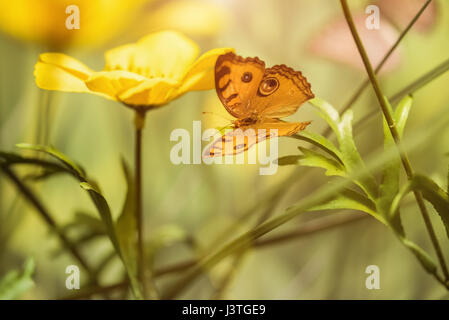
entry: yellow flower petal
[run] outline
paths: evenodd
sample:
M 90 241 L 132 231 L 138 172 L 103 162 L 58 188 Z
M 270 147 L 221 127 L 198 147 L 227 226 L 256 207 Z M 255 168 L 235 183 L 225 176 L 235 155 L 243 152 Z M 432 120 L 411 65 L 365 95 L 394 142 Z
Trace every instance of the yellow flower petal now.
M 120 95 L 120 100 L 127 104 L 132 105 L 139 105 L 152 106 L 165 104 L 170 101 L 169 97 L 178 85 L 178 83 L 167 79 L 158 78 L 154 78 L 148 80 L 133 88 L 127 91 Z
M 63 54 L 53 53 L 46 53 L 40 55 L 38 63 L 36 64 L 34 73 L 37 85 L 42 89 L 75 92 L 87 92 L 89 91 L 84 82 L 92 72 L 89 68 L 77 60 Z
M 44 53 L 39 56 L 39 61 L 44 63 L 51 64 L 57 66 L 78 77 L 84 80 L 88 78 L 93 71 L 81 62 L 67 55 L 59 53 Z
M 123 45 L 113 49 L 109 50 L 105 53 L 105 62 L 106 60 L 105 70 L 125 70 L 132 71 L 133 65 L 133 57 L 136 50 L 136 44 L 132 43 L 134 44 L 129 44 Z
M 217 48 L 209 51 L 205 53 L 193 64 L 184 77 L 182 81 L 182 84 L 177 93 L 177 97 L 178 96 L 188 91 L 199 90 L 206 90 L 213 89 L 215 85 L 214 82 L 214 70 L 216 61 L 219 56 L 226 53 L 231 51 L 234 52 L 234 48 Z
M 119 100 L 118 97 L 120 94 L 132 88 L 137 86 L 148 79 L 137 74 L 125 71 L 104 71 L 93 73 L 86 81 L 86 85 L 91 91 L 101 93 L 106 95 L 114 99 Z
M 198 46 L 191 40 L 177 32 L 171 31 L 164 31 L 151 34 L 143 38 L 135 44 L 122 46 L 107 52 L 105 56 L 106 64 L 105 70 L 125 70 L 136 73 L 151 78 L 169 78 L 175 80 L 179 80 L 193 62 L 198 54 L 199 50 Z

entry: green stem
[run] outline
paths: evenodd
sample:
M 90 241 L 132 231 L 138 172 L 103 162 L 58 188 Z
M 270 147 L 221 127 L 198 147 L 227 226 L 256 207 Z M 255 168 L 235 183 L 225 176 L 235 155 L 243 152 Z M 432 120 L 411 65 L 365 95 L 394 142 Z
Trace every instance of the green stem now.
M 53 111 L 53 102 L 55 97 L 54 96 L 55 93 L 50 91 L 44 91 L 48 94 L 46 94 L 46 98 L 44 106 L 44 110 L 42 110 L 43 114 L 42 125 L 42 130 L 40 140 L 39 144 L 48 145 L 52 142 L 50 141 Z
M 147 289 L 146 273 L 144 249 L 144 227 L 142 193 L 142 132 L 145 122 L 145 111 L 136 110 L 135 119 L 135 176 L 136 204 L 136 208 L 135 217 L 136 219 L 138 240 L 137 241 L 138 263 L 138 276 L 142 285 L 144 298 L 147 298 Z
M 400 153 L 402 163 L 409 180 L 413 180 L 414 172 L 405 150 L 402 148 L 399 134 L 396 128 L 394 120 L 380 88 L 378 81 L 357 31 L 346 0 L 340 0 L 345 17 L 359 52 L 361 56 L 370 80 L 382 111 L 389 127 L 391 133 Z M 436 253 L 446 280 L 449 279 L 449 275 L 442 251 L 434 230 L 421 193 L 416 191 L 414 194 L 417 202 Z

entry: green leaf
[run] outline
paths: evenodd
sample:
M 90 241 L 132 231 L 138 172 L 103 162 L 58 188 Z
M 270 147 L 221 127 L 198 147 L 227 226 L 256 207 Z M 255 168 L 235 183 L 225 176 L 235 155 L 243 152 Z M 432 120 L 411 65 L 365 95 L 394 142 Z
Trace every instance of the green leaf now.
M 362 194 L 353 190 L 349 189 L 343 189 L 342 191 L 324 201 L 320 204 L 312 207 L 307 211 L 332 210 L 338 210 L 347 209 L 361 211 L 369 214 L 387 226 L 386 220 L 380 215 L 376 212 L 376 208 L 374 203 L 368 198 Z
M 339 138 L 340 149 L 343 159 L 342 159 L 348 174 L 359 172 L 363 173 L 353 182 L 359 185 L 372 200 L 376 199 L 378 191 L 377 188 L 377 183 L 372 175 L 365 166 L 365 165 L 356 147 L 352 133 L 352 121 L 353 117 L 352 110 L 348 110 L 343 114 L 342 119 L 338 127 L 340 132 L 340 140 Z
M 55 162 L 49 161 L 44 160 L 39 158 L 27 157 L 14 153 L 0 151 L 0 165 L 7 165 L 26 164 L 30 164 L 39 166 L 52 173 L 65 172 L 72 173 L 71 169 L 69 169 L 65 166 Z
M 88 192 L 96 208 L 100 215 L 101 219 L 106 227 L 106 231 L 117 252 L 120 252 L 120 250 L 116 236 L 115 232 L 114 225 L 111 213 L 110 208 L 106 200 L 100 191 L 91 184 L 87 182 L 80 182 L 81 189 L 82 188 Z
M 435 263 L 431 257 L 421 248 L 411 241 L 402 236 L 398 235 L 399 238 L 402 244 L 412 251 L 412 252 L 421 263 L 426 270 L 427 271 L 432 274 L 435 274 L 437 270 L 437 267 Z
M 80 186 L 89 193 L 97 209 L 100 214 L 102 220 L 106 227 L 107 232 L 112 243 L 116 251 L 119 255 L 124 264 L 125 268 L 130 280 L 131 287 L 136 298 L 141 299 L 142 295 L 139 289 L 133 265 L 135 259 L 129 251 L 122 251 L 123 241 L 122 239 L 122 244 L 119 240 L 116 229 L 116 225 L 114 224 L 109 206 L 106 200 L 99 190 L 90 184 L 86 182 L 82 182 Z M 123 249 L 128 250 L 128 243 L 126 243 Z M 129 260 L 134 258 L 134 261 Z M 125 201 L 125 207 L 127 206 Z M 132 241 L 131 239 L 126 241 Z M 123 235 L 121 238 L 123 239 Z
M 8 152 L 0 151 L 0 159 L 2 164 L 11 163 L 19 163 L 22 161 L 23 157 L 17 154 Z
M 302 131 L 290 137 L 300 140 L 305 141 L 314 145 L 321 149 L 333 157 L 342 164 L 341 156 L 340 152 L 334 144 L 329 140 L 323 136 L 319 134 L 311 132 L 306 131 Z
M 26 143 L 21 143 L 16 145 L 18 148 L 37 151 L 45 153 L 59 160 L 71 170 L 72 170 L 78 175 L 81 177 L 85 176 L 84 170 L 78 165 L 63 153 L 52 147 L 39 145 L 35 145 Z
M 345 176 L 346 174 L 343 165 L 339 162 L 313 150 L 301 147 L 297 147 L 302 153 L 302 155 L 297 155 L 285 156 L 278 159 L 278 164 L 282 166 L 289 165 L 300 165 L 305 166 L 322 168 L 326 170 L 325 174 L 328 176 Z
M 397 129 L 400 136 L 401 138 L 403 134 L 403 133 L 408 117 L 413 101 L 413 98 L 409 95 L 405 97 L 399 102 L 399 103 L 394 113 L 394 118 Z
M 309 101 L 317 110 L 319 114 L 328 124 L 332 129 L 339 139 L 340 141 L 340 131 L 338 127 L 338 126 L 340 122 L 340 117 L 338 111 L 330 104 L 324 100 L 321 99 L 317 97 L 313 99 L 309 100 Z
M 127 273 L 130 280 L 133 291 L 137 298 L 141 297 L 138 289 L 137 266 L 137 261 L 138 257 L 137 250 L 137 236 L 136 232 L 137 228 L 137 224 L 135 215 L 136 209 L 136 196 L 134 180 L 127 165 L 123 159 L 122 161 L 122 165 L 127 185 L 127 192 L 125 201 L 120 215 L 115 225 L 115 227 L 121 251 L 121 255 L 123 262 L 126 266 Z
M 354 180 L 355 183 L 360 186 L 373 201 L 377 198 L 377 183 L 372 175 L 365 166 L 363 161 L 356 147 L 352 133 L 352 121 L 353 115 L 351 110 L 346 111 L 340 119 L 340 117 L 337 110 L 329 103 L 319 98 L 315 98 L 310 101 L 317 110 L 320 116 L 325 119 L 336 135 L 339 143 L 339 151 L 338 155 L 342 162 L 349 176 L 356 172 L 362 172 L 358 179 Z
M 425 199 L 432 204 L 435 209 L 439 215 L 445 227 L 448 238 L 449 238 L 449 197 L 448 193 L 437 185 L 434 181 L 429 178 L 425 176 L 419 175 L 415 175 L 413 179 L 407 183 L 401 191 L 397 195 L 394 199 L 391 207 L 390 214 L 392 219 L 399 214 L 399 210 L 400 204 L 402 200 L 409 192 L 416 191 L 421 191 Z
M 28 258 L 24 265 L 23 271 L 14 270 L 7 273 L 4 277 L 0 279 L 0 300 L 10 300 L 19 298 L 22 294 L 34 286 L 34 282 L 32 278 L 32 274 L 34 273 L 35 264 L 33 258 Z
M 380 194 L 378 204 L 379 210 L 387 219 L 391 204 L 394 198 L 399 191 L 399 180 L 401 164 L 400 157 L 395 143 L 385 118 L 384 116 L 383 121 L 384 143 L 384 150 L 386 151 L 394 149 L 395 155 L 391 160 L 385 163 L 382 173 L 382 182 L 380 188 Z M 388 100 L 385 96 L 386 103 L 393 115 L 393 118 L 399 134 L 402 136 L 411 106 L 413 101 L 410 96 L 405 96 L 400 102 L 393 114 L 393 112 Z M 397 230 L 402 229 L 399 214 L 390 222 L 394 224 Z
M 315 151 L 307 149 L 302 147 L 297 147 L 302 153 L 304 155 L 299 156 L 298 163 L 303 166 L 316 167 L 322 168 L 326 170 L 325 174 L 328 176 L 340 176 L 344 177 L 346 174 L 344 167 L 340 163 L 321 154 Z

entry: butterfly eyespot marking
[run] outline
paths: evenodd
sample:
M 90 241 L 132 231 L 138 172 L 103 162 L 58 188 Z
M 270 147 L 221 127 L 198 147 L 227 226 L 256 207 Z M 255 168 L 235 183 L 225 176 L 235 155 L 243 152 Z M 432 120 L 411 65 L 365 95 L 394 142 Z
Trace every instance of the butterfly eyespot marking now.
M 246 72 L 242 75 L 241 80 L 246 83 L 247 83 L 251 81 L 252 79 L 252 73 L 250 72 Z
M 279 81 L 275 78 L 273 77 L 263 80 L 259 87 L 259 93 L 264 96 L 270 95 L 271 94 L 277 90 L 279 86 Z

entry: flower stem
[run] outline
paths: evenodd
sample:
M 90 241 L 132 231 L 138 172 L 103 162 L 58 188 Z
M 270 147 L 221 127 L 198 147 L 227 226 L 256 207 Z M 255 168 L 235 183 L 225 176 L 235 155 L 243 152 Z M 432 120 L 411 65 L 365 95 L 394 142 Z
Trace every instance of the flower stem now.
M 401 145 L 401 140 L 391 113 L 386 103 L 375 74 L 370 62 L 368 56 L 359 36 L 357 31 L 346 0 L 340 0 L 343 11 L 347 22 L 366 69 L 366 70 L 382 111 L 388 124 L 391 133 L 400 153 L 402 163 L 409 180 L 413 179 L 414 173 L 413 169 L 409 160 L 407 154 Z M 449 279 L 449 274 L 443 254 L 434 230 L 421 192 L 415 191 L 414 194 L 419 207 L 427 229 L 442 269 L 445 279 Z
M 144 231 L 142 189 L 142 131 L 144 127 L 146 111 L 136 110 L 135 119 L 135 180 L 136 202 L 136 210 L 135 215 L 137 227 L 137 235 L 138 271 L 138 276 L 142 286 L 144 298 L 147 296 L 146 273 L 144 249 Z

